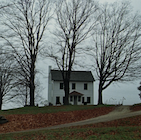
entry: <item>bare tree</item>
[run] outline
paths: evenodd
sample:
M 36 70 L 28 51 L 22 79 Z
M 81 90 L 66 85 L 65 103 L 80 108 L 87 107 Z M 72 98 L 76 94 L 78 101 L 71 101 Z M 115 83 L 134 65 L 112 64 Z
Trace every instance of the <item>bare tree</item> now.
M 18 62 L 16 65 L 16 69 L 14 70 L 17 70 L 13 72 L 15 73 L 14 76 L 14 82 L 13 84 L 14 88 L 12 90 L 11 94 L 9 94 L 8 98 L 7 96 L 7 101 L 13 102 L 16 103 L 23 105 L 29 105 L 29 101 L 30 97 L 29 95 L 30 91 L 30 87 L 29 76 L 27 74 L 29 73 L 25 72 L 25 74 L 22 68 L 20 64 L 19 66 Z
M 22 69 L 18 67 L 18 66 L 17 64 L 16 70 L 14 77 L 14 82 L 13 84 L 14 88 L 12 89 L 12 93 L 8 95 L 7 100 L 7 101 L 12 102 L 15 104 L 17 104 L 21 106 L 21 105 L 24 106 L 29 106 L 30 104 L 30 86 L 29 88 L 30 81 L 29 83 L 28 78 L 26 79 L 25 80 L 26 76 L 27 78 L 26 73 L 20 73 L 23 71 L 19 71 Z M 40 83 L 38 79 L 36 79 L 35 82 L 36 91 L 35 94 L 35 101 L 36 105 L 40 103 L 41 101 L 42 99 L 43 101 L 42 95 L 41 97 L 40 93 L 42 90 L 42 86 L 41 88 Z
M 80 43 L 87 39 L 91 30 L 94 25 L 91 21 L 91 17 L 93 13 L 97 10 L 97 5 L 94 1 L 86 0 L 69 0 L 71 1 L 65 0 L 61 0 L 57 3 L 56 8 L 56 28 L 53 34 L 54 34 L 55 38 L 54 41 L 54 45 L 50 50 L 46 51 L 46 55 L 53 59 L 56 63 L 58 67 L 62 74 L 62 77 L 64 85 L 65 99 L 64 103 L 65 105 L 69 104 L 68 98 L 69 96 L 69 84 L 73 63 L 74 65 L 76 55 L 80 47 L 78 47 Z
M 7 102 L 12 102 L 14 104 L 19 105 L 25 107 L 25 106 L 29 106 L 30 102 L 29 93 L 29 88 L 24 85 L 20 84 L 16 85 L 16 87 L 12 89 L 12 93 L 10 95 L 9 93 L 6 99 Z M 36 105 L 41 104 L 39 103 L 43 100 L 42 96 L 41 96 L 39 91 L 36 90 L 40 88 L 39 87 L 35 82 L 36 88 L 35 97 L 35 101 Z
M 14 62 L 13 56 L 9 55 L 8 53 L 3 50 L 1 50 L 0 53 L 0 110 L 2 109 L 3 99 L 5 103 L 7 97 L 10 93 L 14 87 L 14 75 L 15 73 L 13 72 Z
M 133 68 L 137 63 L 138 60 L 140 60 L 141 54 L 141 47 L 140 43 L 141 35 L 141 18 L 136 13 L 135 15 L 131 12 L 131 8 L 129 3 L 125 2 L 123 3 L 115 3 L 108 5 L 107 4 L 100 7 L 97 14 L 100 15 L 97 21 L 97 25 L 94 29 L 93 40 L 93 46 L 91 52 L 93 59 L 94 57 L 93 62 L 99 82 L 98 99 L 98 104 L 103 104 L 102 98 L 102 94 L 103 90 L 110 86 L 112 82 L 119 81 L 132 80 L 133 76 L 132 72 Z
M 24 81 L 26 78 L 26 87 L 28 84 L 30 91 L 30 105 L 34 107 L 35 82 L 36 68 L 35 68 L 38 55 L 38 54 L 42 47 L 42 42 L 43 36 L 49 21 L 50 21 L 52 13 L 51 12 L 51 2 L 48 0 L 15 0 L 11 1 L 11 5 L 5 10 L 5 20 L 4 25 L 6 29 L 2 35 L 2 38 L 6 41 L 6 45 L 12 47 L 13 50 L 12 50 L 18 63 L 20 67 L 21 75 L 24 77 Z

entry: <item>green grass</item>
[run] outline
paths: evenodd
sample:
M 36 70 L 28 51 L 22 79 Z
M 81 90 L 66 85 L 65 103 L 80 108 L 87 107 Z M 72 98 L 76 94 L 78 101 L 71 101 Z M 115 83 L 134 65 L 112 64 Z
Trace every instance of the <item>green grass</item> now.
M 82 128 L 75 128 L 77 127 L 59 129 L 51 130 L 44 130 L 29 132 L 21 132 L 5 134 L 0 134 L 0 140 L 57 140 L 55 139 L 60 140 L 121 140 L 119 139 L 126 140 L 137 140 L 141 139 L 141 127 L 125 126 L 114 127 L 92 128 L 91 125 L 88 125 L 88 127 Z M 28 114 L 47 113 L 51 113 L 77 110 L 84 110 L 96 108 L 106 106 L 104 105 L 102 106 L 72 106 L 48 107 L 28 107 L 10 110 L 4 111 L 0 111 L 1 116 L 3 114 L 7 115 L 10 114 Z
M 56 106 L 40 107 L 25 107 L 16 109 L 6 110 L 0 111 L 0 115 L 19 114 L 31 114 L 46 113 L 50 113 L 65 112 L 79 110 L 84 110 L 91 109 L 99 107 L 107 106 L 108 108 L 108 105 L 94 106 L 87 106 L 81 105 L 83 106 L 76 106 L 70 105 L 68 106 Z
M 61 129 L 49 130 L 29 132 L 20 133 L 12 134 L 4 134 L 0 135 L 0 139 L 5 140 L 43 140 L 81 140 L 121 140 L 119 139 L 126 140 L 137 140 L 141 139 L 141 127 L 117 127 L 99 128 L 91 128 L 87 127 L 89 128 L 67 128 Z
M 141 106 L 141 103 L 137 103 L 139 104 L 135 104 L 132 106 Z

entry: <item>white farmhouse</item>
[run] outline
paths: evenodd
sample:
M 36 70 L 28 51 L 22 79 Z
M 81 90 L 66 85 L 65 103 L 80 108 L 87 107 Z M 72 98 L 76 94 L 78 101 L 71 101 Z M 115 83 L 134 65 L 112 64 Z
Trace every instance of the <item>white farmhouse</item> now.
M 93 105 L 94 103 L 94 79 L 92 74 L 91 71 L 73 71 L 71 72 L 70 85 L 70 90 L 69 99 L 69 103 L 73 105 L 80 105 L 84 104 Z M 49 67 L 49 75 L 48 80 L 49 78 L 48 85 L 48 102 L 54 105 L 61 104 L 63 105 L 64 101 L 64 97 L 65 95 L 63 87 L 63 82 L 61 72 L 58 70 L 51 70 L 51 67 Z

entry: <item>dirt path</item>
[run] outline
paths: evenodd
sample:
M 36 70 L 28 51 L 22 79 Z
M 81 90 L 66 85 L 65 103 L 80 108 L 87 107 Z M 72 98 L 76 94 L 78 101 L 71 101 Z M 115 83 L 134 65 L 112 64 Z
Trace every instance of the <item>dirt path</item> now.
M 130 117 L 134 116 L 141 115 L 141 111 L 137 111 L 133 112 L 130 111 L 130 106 L 118 106 L 120 107 L 116 107 L 114 111 L 113 111 L 108 114 L 94 118 L 89 119 L 77 122 L 65 124 L 53 126 L 44 128 L 34 129 L 22 131 L 12 132 L 10 133 L 17 133 L 28 132 L 33 131 L 46 130 L 55 129 L 68 127 L 75 126 L 85 125 L 89 124 L 93 124 L 97 123 L 110 121 L 119 119 L 124 118 Z
M 93 118 L 77 122 L 66 124 L 59 125 L 55 126 L 52 126 L 44 129 L 54 129 L 67 127 L 76 126 L 91 124 L 93 124 L 97 123 L 110 121 L 119 119 L 124 118 L 130 117 L 134 116 L 141 115 L 141 111 L 139 111 L 131 112 L 129 108 L 131 107 L 129 106 L 118 106 L 120 107 L 116 107 L 114 111 L 113 111 L 108 114 Z

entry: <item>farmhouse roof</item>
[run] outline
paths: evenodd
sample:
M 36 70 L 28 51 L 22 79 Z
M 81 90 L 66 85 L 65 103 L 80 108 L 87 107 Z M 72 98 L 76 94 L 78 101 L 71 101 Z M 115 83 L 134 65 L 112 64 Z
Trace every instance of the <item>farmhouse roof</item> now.
M 71 72 L 70 81 L 83 82 L 91 82 L 95 81 L 93 76 L 91 72 L 92 71 L 73 71 Z M 57 81 L 63 81 L 63 80 L 62 76 L 61 71 L 57 70 L 51 70 L 51 74 L 52 80 Z

